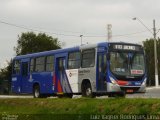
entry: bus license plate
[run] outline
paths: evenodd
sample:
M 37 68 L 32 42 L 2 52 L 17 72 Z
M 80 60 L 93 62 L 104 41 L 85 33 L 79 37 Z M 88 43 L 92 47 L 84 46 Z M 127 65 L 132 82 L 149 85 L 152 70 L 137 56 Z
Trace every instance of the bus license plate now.
M 132 93 L 134 91 L 131 89 L 126 90 L 127 93 Z

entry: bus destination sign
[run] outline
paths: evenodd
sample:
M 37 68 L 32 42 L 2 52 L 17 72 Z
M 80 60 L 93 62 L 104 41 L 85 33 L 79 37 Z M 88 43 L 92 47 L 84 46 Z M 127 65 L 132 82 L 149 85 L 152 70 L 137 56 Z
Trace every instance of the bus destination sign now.
M 127 45 L 114 45 L 114 49 L 118 49 L 127 50 L 135 50 L 135 46 Z
M 110 49 L 115 50 L 121 50 L 134 51 L 142 51 L 142 47 L 139 45 L 133 45 L 127 44 L 129 45 L 125 44 L 110 44 Z

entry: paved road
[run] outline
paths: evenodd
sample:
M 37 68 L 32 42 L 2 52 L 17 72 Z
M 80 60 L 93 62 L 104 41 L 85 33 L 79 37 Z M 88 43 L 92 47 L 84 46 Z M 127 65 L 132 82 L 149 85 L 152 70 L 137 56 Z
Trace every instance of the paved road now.
M 146 93 L 140 93 L 132 94 L 128 94 L 127 93 L 126 98 L 160 98 L 160 87 L 158 88 L 154 87 L 150 87 L 149 89 L 148 87 Z M 0 99 L 9 98 L 34 98 L 32 96 L 26 95 L 0 95 Z M 74 96 L 72 97 L 74 98 L 79 98 L 82 96 L 76 96 L 78 95 Z M 107 98 L 107 96 L 102 96 L 104 97 L 96 97 L 99 98 Z M 51 98 L 53 98 L 52 96 Z
M 146 93 L 142 93 L 130 94 L 126 95 L 127 98 L 160 98 L 160 87 L 156 88 L 157 87 L 149 87 L 151 88 L 147 88 Z

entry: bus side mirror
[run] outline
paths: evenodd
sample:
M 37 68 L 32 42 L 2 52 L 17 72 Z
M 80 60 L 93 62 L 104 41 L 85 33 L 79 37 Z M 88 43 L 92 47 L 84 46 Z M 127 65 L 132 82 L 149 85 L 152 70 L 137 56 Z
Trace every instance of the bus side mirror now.
M 111 54 L 107 53 L 107 60 L 110 60 L 110 55 Z

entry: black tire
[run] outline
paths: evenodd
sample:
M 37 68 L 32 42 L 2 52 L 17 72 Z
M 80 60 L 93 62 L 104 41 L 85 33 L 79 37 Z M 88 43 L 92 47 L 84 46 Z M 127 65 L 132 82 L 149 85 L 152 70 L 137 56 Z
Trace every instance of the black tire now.
M 82 97 L 85 97 L 94 98 L 95 96 L 92 91 L 91 85 L 88 81 L 87 83 L 83 83 L 82 86 Z
M 39 85 L 35 85 L 33 89 L 33 97 L 36 98 L 41 98 L 40 89 Z

